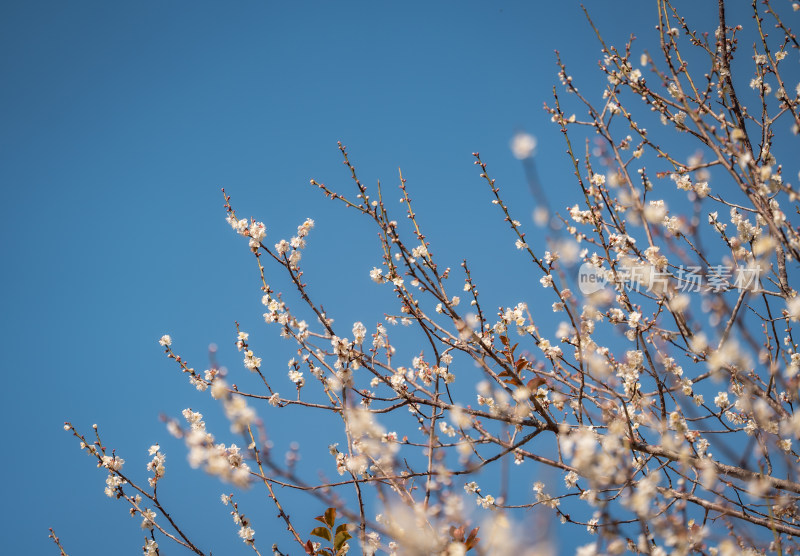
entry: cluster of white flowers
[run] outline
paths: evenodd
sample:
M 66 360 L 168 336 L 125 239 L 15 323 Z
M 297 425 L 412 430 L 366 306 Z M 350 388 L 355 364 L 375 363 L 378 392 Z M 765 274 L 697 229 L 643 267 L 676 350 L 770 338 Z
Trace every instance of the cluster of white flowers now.
M 426 244 L 422 244 L 412 249 L 412 256 L 415 258 L 424 258 L 428 256 L 428 250 Z
M 151 509 L 146 509 L 141 511 L 142 520 L 141 525 L 142 529 L 152 530 L 155 526 L 156 513 Z
M 367 330 L 365 326 L 360 322 L 356 322 L 353 326 L 352 331 L 354 338 L 354 344 L 359 345 L 363 344 L 366 336 Z
M 640 373 L 644 359 L 642 351 L 636 350 L 629 350 L 626 355 L 626 361 L 617 365 L 617 376 L 622 379 L 626 397 L 632 397 L 635 393 L 640 391 L 641 386 L 639 382 Z
M 223 443 L 215 444 L 214 436 L 206 430 L 206 426 L 202 414 L 195 412 L 190 409 L 185 409 L 182 414 L 190 426 L 190 430 L 185 436 L 185 441 L 189 450 L 188 458 L 190 465 L 194 468 L 202 467 L 208 473 L 219 477 L 224 480 L 243 487 L 249 486 L 250 478 L 250 468 L 245 462 L 238 445 L 232 444 L 228 447 Z
M 574 471 L 569 471 L 565 476 L 564 480 L 567 488 L 574 488 L 579 478 L 578 474 Z
M 226 506 L 233 505 L 233 510 L 231 511 L 231 515 L 235 524 L 239 526 L 238 536 L 247 544 L 252 545 L 254 544 L 255 531 L 252 529 L 250 521 L 245 515 L 240 513 L 237 504 L 232 501 L 233 495 L 222 494 L 220 498 L 222 503 Z
M 658 223 L 664 221 L 668 212 L 667 207 L 664 200 L 652 200 L 644 207 L 644 218 L 651 223 Z
M 255 532 L 251 527 L 246 525 L 242 525 L 238 533 L 241 539 L 242 538 L 245 543 L 250 543 L 254 542 L 254 536 Z
M 237 219 L 234 213 L 230 212 L 227 218 L 228 222 L 235 231 L 242 236 L 249 237 L 249 246 L 253 251 L 257 251 L 266 235 L 266 229 L 264 223 L 254 221 L 250 222 L 246 219 Z
M 355 475 L 363 475 L 370 469 L 374 472 L 379 470 L 383 473 L 389 473 L 395 466 L 394 458 L 399 450 L 397 442 L 397 432 L 388 432 L 377 421 L 374 414 L 368 410 L 360 408 L 352 408 L 345 411 L 345 420 L 348 431 L 352 438 L 353 455 L 341 462 L 346 466 L 347 470 Z
M 314 221 L 311 219 L 306 219 L 297 229 L 297 235 L 293 237 L 288 241 L 282 239 L 274 245 L 275 250 L 279 256 L 286 256 L 288 252 L 287 260 L 291 269 L 296 270 L 302 257 L 301 250 L 306 247 L 306 241 L 305 239 L 310 231 L 314 226 Z
M 247 429 L 256 419 L 256 414 L 253 408 L 247 405 L 246 398 L 236 395 L 229 394 L 223 397 L 223 405 L 226 417 L 231 422 L 231 432 L 239 434 L 244 433 Z
M 353 344 L 346 338 L 341 338 L 335 335 L 330 338 L 333 354 L 337 356 L 337 360 L 333 366 L 338 370 L 343 368 L 355 357 L 355 353 L 353 349 Z
M 281 325 L 285 325 L 289 323 L 290 319 L 290 315 L 286 312 L 285 305 L 282 301 L 274 298 L 268 294 L 265 294 L 262 298 L 262 304 L 267 307 L 268 312 L 264 313 L 263 316 L 266 323 L 277 323 Z
M 580 224 L 592 223 L 592 211 L 588 210 L 581 210 L 577 204 L 569 209 L 570 217 L 576 222 Z
M 117 456 L 113 456 L 103 455 L 102 458 L 101 465 L 107 469 L 111 471 L 120 471 L 124 463 L 124 459 Z
M 288 372 L 288 377 L 291 382 L 297 385 L 298 388 L 300 388 L 305 384 L 305 380 L 303 377 L 303 373 L 295 369 L 290 369 Z
M 257 370 L 261 365 L 262 359 L 255 356 L 252 350 L 246 350 L 243 362 L 245 367 L 251 371 Z
M 772 87 L 768 83 L 763 80 L 762 76 L 759 75 L 751 80 L 749 85 L 753 89 L 757 89 L 762 90 L 764 94 L 768 94 L 772 91 Z
M 249 228 L 249 232 L 250 238 L 249 245 L 251 249 L 256 250 L 260 247 L 261 243 L 266 236 L 266 228 L 262 222 L 253 222 Z
M 249 338 L 249 334 L 241 331 L 239 331 L 237 335 L 237 340 L 236 345 L 238 350 L 240 351 L 247 346 L 247 341 Z
M 122 485 L 127 484 L 127 481 L 121 478 L 120 476 L 110 472 L 106 479 L 106 486 L 104 492 L 109 497 L 115 497 L 119 493 L 119 489 Z
M 747 243 L 751 242 L 759 238 L 762 232 L 761 227 L 753 225 L 748 219 L 743 217 L 736 208 L 731 208 L 730 213 L 731 221 L 734 226 L 736 226 L 739 237 L 743 243 Z
M 514 308 L 507 308 L 503 311 L 499 313 L 500 319 L 491 329 L 497 334 L 504 334 L 510 326 L 515 326 L 520 335 L 532 330 L 525 329 L 526 316 L 527 306 L 524 302 L 520 302 Z
M 537 481 L 533 486 L 533 490 L 536 496 L 537 502 L 545 505 L 553 509 L 557 508 L 560 504 L 560 500 L 551 496 L 544 491 L 544 486 L 545 486 L 543 482 Z
M 660 476 L 656 473 L 650 473 L 635 483 L 624 502 L 624 504 L 633 510 L 637 515 L 643 519 L 649 519 L 655 512 Z
M 150 539 L 146 539 L 145 544 L 143 547 L 143 552 L 144 556 L 155 556 L 160 553 L 158 551 L 159 544 L 154 540 Z
M 549 340 L 545 339 L 540 339 L 538 347 L 541 349 L 545 356 L 551 359 L 557 359 L 562 356 L 562 349 L 556 346 L 552 346 Z
M 153 477 L 149 478 L 148 480 L 151 487 L 155 487 L 157 481 L 163 477 L 165 473 L 165 455 L 160 452 L 160 448 L 157 443 L 149 448 L 148 452 L 153 458 L 147 465 L 147 470 L 153 472 Z

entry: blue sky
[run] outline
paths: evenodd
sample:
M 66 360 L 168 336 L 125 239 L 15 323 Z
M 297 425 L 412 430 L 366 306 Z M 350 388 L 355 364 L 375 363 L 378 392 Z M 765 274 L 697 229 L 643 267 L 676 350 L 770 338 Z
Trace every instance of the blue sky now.
M 142 534 L 122 504 L 104 497 L 104 476 L 61 429 L 65 419 L 87 433 L 98 422 L 105 440 L 144 478 L 147 446 L 159 440 L 168 457 L 164 494 L 203 547 L 230 554 L 247 552 L 218 497 L 227 488 L 187 467 L 182 443 L 169 438 L 158 418 L 191 406 L 213 417 L 220 434 L 227 429 L 207 395 L 198 394 L 162 355 L 156 339 L 172 333 L 176 350 L 198 367 L 207 367 L 207 345 L 219 343 L 221 363 L 241 373 L 234 341 L 236 319 L 258 340 L 262 353 L 275 353 L 280 372 L 291 353 L 262 323 L 258 275 L 246 246 L 225 224 L 220 187 L 226 187 L 239 214 L 265 221 L 270 240 L 288 236 L 308 216 L 318 222 L 304 260 L 318 294 L 343 321 L 361 320 L 361 306 L 373 299 L 367 272 L 381 259 L 373 232 L 307 184 L 311 178 L 344 190 L 350 187 L 335 142 L 344 141 L 364 183 L 395 185 L 400 166 L 434 247 L 457 263 L 469 255 L 479 276 L 493 283 L 489 305 L 514 304 L 539 292 L 538 277 L 522 272 L 510 240 L 472 163 L 471 152 L 479 151 L 521 219 L 535 208 L 520 165 L 507 148 L 513 132 L 524 129 L 539 137 L 537 160 L 545 190 L 560 209 L 569 202 L 570 171 L 561 136 L 541 108 L 557 81 L 553 50 L 557 48 L 585 90 L 600 85 L 597 44 L 576 2 L 95 2 L 5 2 L 0 9 L 0 61 L 4 83 L 0 90 L 0 181 L 2 188 L 3 274 L 2 329 L 4 385 L 0 393 L 6 441 L 3 536 L 7 553 L 51 554 L 46 527 L 54 526 L 71 554 L 141 554 Z M 643 35 L 655 25 L 655 7 L 648 2 L 588 3 L 598 26 L 618 45 L 634 30 Z M 250 495 L 248 512 L 265 549 L 275 540 L 289 550 L 288 536 L 263 497 Z M 286 504 L 302 516 L 307 499 L 286 494 Z M 294 438 L 279 422 L 276 445 Z M 269 409 L 257 408 L 270 425 Z

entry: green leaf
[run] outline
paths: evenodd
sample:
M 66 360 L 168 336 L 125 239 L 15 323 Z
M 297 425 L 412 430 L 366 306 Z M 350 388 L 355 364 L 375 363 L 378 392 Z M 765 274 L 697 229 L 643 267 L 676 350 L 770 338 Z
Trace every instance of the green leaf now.
M 329 529 L 325 527 L 317 527 L 312 530 L 310 534 L 316 536 L 320 537 L 330 542 L 332 539 L 331 533 Z
M 348 524 L 346 523 L 341 523 L 336 529 L 336 533 L 337 535 L 342 531 L 347 531 Z
M 465 543 L 467 550 L 469 550 L 476 545 L 481 540 L 476 536 L 480 528 L 476 527 L 470 533 Z
M 538 388 L 546 383 L 545 379 L 541 377 L 536 377 L 531 379 L 527 384 L 528 389 L 534 394 Z
M 499 377 L 503 377 L 500 379 L 507 384 L 513 384 L 517 386 L 521 386 L 522 382 L 509 370 L 505 370 L 497 374 Z
M 335 522 L 336 514 L 336 510 L 334 507 L 330 507 L 325 511 L 324 516 L 325 522 L 331 530 L 333 529 Z
M 353 537 L 345 530 L 343 531 L 337 532 L 334 542 L 334 549 L 338 552 L 348 539 Z

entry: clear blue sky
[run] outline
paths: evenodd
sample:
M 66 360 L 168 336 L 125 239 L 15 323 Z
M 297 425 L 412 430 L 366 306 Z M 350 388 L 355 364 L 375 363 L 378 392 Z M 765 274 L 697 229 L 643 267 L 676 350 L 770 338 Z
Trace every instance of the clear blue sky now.
M 519 165 L 507 148 L 513 132 L 523 128 L 539 137 L 538 162 L 545 188 L 560 208 L 569 202 L 570 171 L 561 136 L 540 108 L 557 82 L 553 51 L 557 47 L 585 90 L 603 82 L 595 66 L 600 51 L 577 2 L 252 2 L 50 2 L 5 2 L 0 9 L 0 110 L 0 182 L 2 186 L 2 363 L 4 382 L 0 395 L 5 436 L 2 534 L 5 554 L 52 554 L 46 527 L 54 526 L 71 554 L 141 554 L 140 520 L 128 518 L 125 506 L 103 495 L 104 476 L 61 428 L 66 418 L 87 433 L 98 422 L 108 447 L 116 447 L 131 472 L 144 479 L 147 446 L 159 440 L 168 458 L 162 494 L 202 547 L 223 554 L 247 553 L 218 497 L 230 489 L 187 467 L 183 445 L 168 436 L 158 417 L 192 407 L 209 414 L 209 426 L 228 442 L 233 439 L 208 396 L 194 391 L 162 355 L 156 339 L 169 331 L 177 349 L 197 368 L 207 367 L 206 348 L 218 342 L 221 362 L 240 374 L 240 356 L 233 345 L 236 319 L 255 337 L 267 364 L 273 348 L 279 373 L 292 353 L 262 323 L 258 277 L 245 243 L 225 224 L 220 187 L 226 188 L 240 214 L 265 221 L 271 241 L 286 237 L 308 216 L 317 221 L 305 259 L 308 279 L 318 278 L 318 295 L 342 321 L 365 320 L 358 305 L 371 299 L 368 271 L 381 259 L 371 232 L 308 185 L 310 177 L 344 189 L 350 188 L 335 142 L 345 142 L 365 184 L 396 184 L 400 165 L 432 242 L 456 263 L 469 254 L 478 273 L 495 284 L 488 306 L 528 301 L 540 290 L 537 277 L 515 271 L 513 247 L 472 164 L 471 153 L 479 150 L 521 219 L 528 219 L 534 205 Z M 630 33 L 652 30 L 656 7 L 648 2 L 589 3 L 598 24 L 616 45 Z M 296 551 L 262 494 L 244 498 L 263 550 L 277 540 L 284 550 Z M 283 494 L 291 512 L 302 516 L 309 499 Z M 294 436 L 280 425 L 272 427 L 279 450 Z M 275 413 L 257 408 L 268 424 Z

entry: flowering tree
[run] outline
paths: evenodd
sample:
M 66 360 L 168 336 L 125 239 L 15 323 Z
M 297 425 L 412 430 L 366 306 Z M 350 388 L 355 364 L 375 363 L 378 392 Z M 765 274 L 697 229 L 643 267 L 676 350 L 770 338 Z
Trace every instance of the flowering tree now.
M 268 241 L 265 224 L 239 217 L 228 195 L 224 197 L 228 223 L 245 239 L 257 266 L 266 323 L 297 348 L 287 371 L 294 391 L 281 393 L 248 334 L 237 326 L 236 346 L 243 353 L 245 371 L 260 379 L 259 390 L 243 392 L 217 364 L 197 372 L 166 335 L 159 343 L 195 388 L 221 402 L 234 432 L 244 438 L 243 447 L 218 442 L 198 412 L 183 410 L 184 421 L 168 420 L 169 432 L 185 440 L 191 464 L 237 487 L 263 488 L 293 538 L 272 545 L 272 550 L 336 555 L 359 549 L 366 554 L 512 554 L 547 552 L 550 538 L 526 539 L 518 520 L 554 517 L 588 537 L 578 553 L 796 553 L 800 546 L 798 455 L 793 443 L 800 434 L 797 405 L 800 361 L 794 323 L 800 320 L 800 300 L 794 287 L 800 250 L 797 222 L 799 192 L 784 176 L 797 174 L 796 137 L 800 126 L 800 87 L 787 59 L 800 56 L 798 40 L 769 1 L 754 2 L 747 28 L 727 20 L 724 0 L 718 1 L 718 27 L 703 33 L 681 17 L 668 0 L 657 0 L 659 51 L 637 54 L 633 36 L 621 49 L 606 43 L 596 28 L 607 85 L 601 95 L 583 93 L 558 57 L 561 86 L 545 107 L 560 132 L 574 170 L 575 204 L 562 212 L 538 208 L 539 228 L 528 234 L 477 152 L 473 154 L 479 177 L 540 287 L 536 302 L 564 318 L 556 331 L 538 325 L 527 304 L 511 300 L 504 307 L 486 307 L 468 263 L 452 269 L 440 261 L 444 249 L 427 241 L 401 173 L 399 187 L 405 222 L 387 208 L 385 188 L 364 186 L 343 144 L 338 145 L 355 188 L 352 195 L 311 179 L 320 192 L 375 227 L 382 262 L 369 277 L 397 298 L 378 325 L 335 323 L 305 280 L 301 256 L 315 224 L 308 218 L 289 240 Z M 145 555 L 158 554 L 168 539 L 199 555 L 209 553 L 193 542 L 157 494 L 165 474 L 165 458 L 158 444 L 151 447 L 147 484 L 128 474 L 123 459 L 105 447 L 96 427 L 90 439 L 68 422 L 65 427 L 107 473 L 106 495 L 125 501 L 146 532 Z M 255 413 L 292 407 L 323 414 L 344 440 L 329 447 L 330 461 L 319 463 L 324 481 L 300 475 L 291 460 L 279 463 L 269 448 L 268 430 Z M 293 520 L 278 494 L 288 488 L 303 491 L 321 501 L 315 523 Z M 555 470 L 558 481 L 508 485 L 507 462 Z M 243 540 L 259 555 L 266 548 L 231 494 L 223 495 Z M 512 143 L 515 154 L 529 162 L 535 143 L 522 133 Z M 478 485 L 477 473 L 501 467 L 500 479 Z M 414 338 L 410 352 L 396 348 Z

